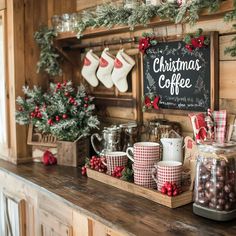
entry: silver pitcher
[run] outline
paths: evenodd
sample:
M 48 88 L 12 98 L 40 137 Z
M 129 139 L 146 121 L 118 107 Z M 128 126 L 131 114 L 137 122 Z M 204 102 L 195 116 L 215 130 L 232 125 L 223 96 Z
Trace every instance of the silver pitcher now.
M 91 142 L 94 150 L 99 156 L 103 156 L 106 152 L 117 151 L 121 151 L 121 128 L 116 126 L 111 126 L 113 127 L 105 127 L 102 132 L 102 133 L 101 137 L 98 133 L 94 133 L 91 137 Z M 95 137 L 99 142 L 100 148 L 97 148 L 95 144 Z

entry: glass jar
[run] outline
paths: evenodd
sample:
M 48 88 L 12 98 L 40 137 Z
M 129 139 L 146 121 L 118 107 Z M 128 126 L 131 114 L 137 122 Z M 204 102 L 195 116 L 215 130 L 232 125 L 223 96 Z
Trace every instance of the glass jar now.
M 62 30 L 62 21 L 61 16 L 57 15 L 53 15 L 51 18 L 51 22 L 53 29 L 57 32 L 61 32 Z
M 61 17 L 62 19 L 62 32 L 66 32 L 71 31 L 71 25 L 70 18 L 70 14 L 66 13 L 64 15 L 63 13 Z
M 148 141 L 155 142 L 160 142 L 160 140 L 162 137 L 166 137 L 166 132 L 168 133 L 171 129 L 171 125 L 168 125 L 168 121 L 165 119 L 153 119 L 155 120 L 150 120 L 148 123 Z
M 169 137 L 169 133 L 172 129 L 172 125 L 168 124 L 161 124 L 160 126 L 160 130 L 161 138 L 168 138 Z
M 70 30 L 75 31 L 78 26 L 79 21 L 81 21 L 81 14 L 79 13 L 73 13 L 71 14 L 70 15 Z
M 154 121 L 150 121 L 149 124 L 149 141 L 152 142 L 159 142 L 161 137 L 160 128 L 160 122 L 156 120 L 152 120 Z
M 130 8 L 135 8 L 140 5 L 140 1 L 138 0 L 125 0 L 124 3 L 124 7 L 127 8 L 132 9 Z
M 200 145 L 199 148 L 199 153 L 197 158 L 196 173 L 195 181 L 194 198 L 194 211 L 196 214 L 204 216 L 213 219 L 217 220 L 221 220 L 228 219 L 232 212 L 234 217 L 236 217 L 236 177 L 235 173 L 236 169 L 236 155 L 235 148 L 219 148 L 209 145 Z M 223 217 L 221 213 L 225 213 Z M 226 214 L 230 212 L 230 214 Z
M 138 126 L 136 122 L 131 122 L 126 124 L 122 124 L 120 125 L 121 131 L 121 142 L 122 150 L 125 151 L 126 151 L 127 148 L 133 146 L 138 140 L 139 127 Z
M 156 6 L 161 4 L 161 0 L 146 0 L 145 3 L 148 7 L 149 6 L 151 5 Z

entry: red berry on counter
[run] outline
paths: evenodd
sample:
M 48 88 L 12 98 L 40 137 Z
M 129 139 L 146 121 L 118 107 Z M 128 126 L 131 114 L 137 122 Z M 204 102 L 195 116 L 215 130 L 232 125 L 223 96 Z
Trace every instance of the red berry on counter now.
M 86 175 L 86 166 L 83 166 L 81 170 L 82 175 Z
M 167 190 L 165 186 L 164 185 L 161 189 L 161 193 L 164 194 L 168 193 L 167 192 Z
M 179 193 L 177 189 L 174 191 L 173 192 L 173 196 L 177 196 Z
M 171 186 L 170 184 L 167 188 L 167 191 L 170 192 L 173 190 L 172 184 Z
M 172 196 L 172 191 L 168 191 L 167 194 L 168 196 Z
M 170 182 L 165 182 L 164 186 L 167 188 L 169 185 L 170 187 Z

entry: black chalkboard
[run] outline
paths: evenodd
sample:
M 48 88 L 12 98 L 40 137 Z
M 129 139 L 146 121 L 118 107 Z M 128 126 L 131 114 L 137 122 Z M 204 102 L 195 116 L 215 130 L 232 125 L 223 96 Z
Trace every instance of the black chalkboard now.
M 149 48 L 144 56 L 143 67 L 144 74 L 143 75 L 144 82 L 143 80 L 144 95 L 151 93 L 160 96 L 159 108 L 176 109 L 198 111 L 206 111 L 207 108 L 211 107 L 211 82 L 210 59 L 211 61 L 210 45 L 203 48 L 198 48 L 190 52 L 185 48 L 185 43 L 181 41 L 176 41 L 172 42 L 162 42 Z

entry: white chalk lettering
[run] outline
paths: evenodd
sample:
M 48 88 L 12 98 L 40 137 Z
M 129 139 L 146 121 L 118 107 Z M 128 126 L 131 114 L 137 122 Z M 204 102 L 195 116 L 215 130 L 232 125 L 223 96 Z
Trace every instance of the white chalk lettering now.
M 160 75 L 159 79 L 158 84 L 161 89 L 166 89 L 164 88 L 170 89 L 170 94 L 173 95 L 178 95 L 180 91 L 180 88 L 191 88 L 192 86 L 191 82 L 189 78 L 186 79 L 181 77 L 181 74 L 179 73 L 176 74 L 174 73 L 171 78 L 172 79 L 165 78 L 165 76 L 164 74 Z

